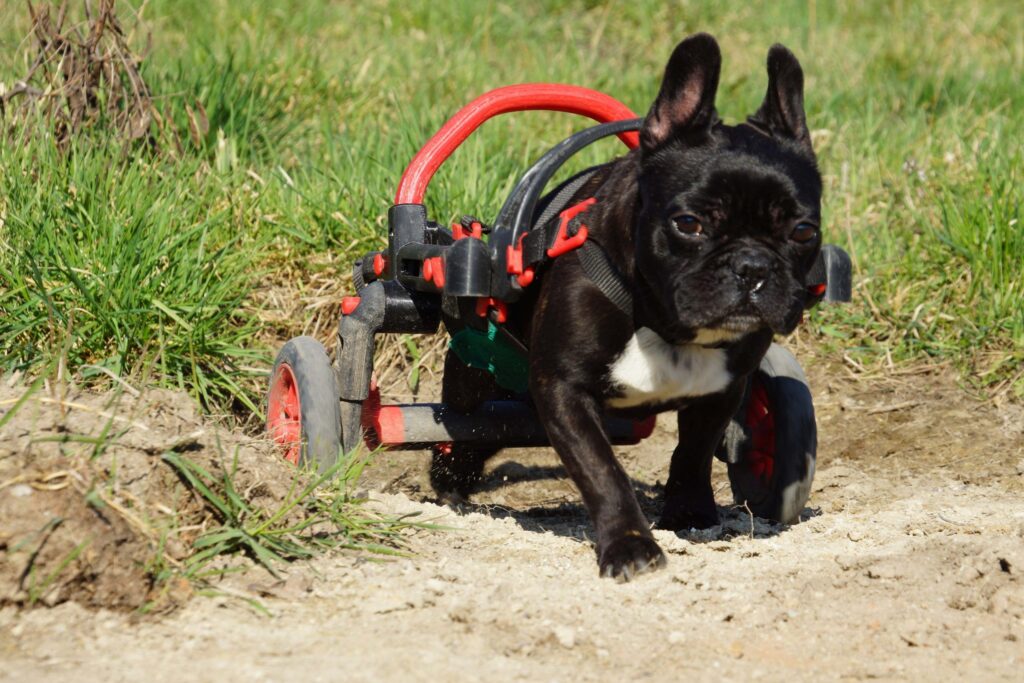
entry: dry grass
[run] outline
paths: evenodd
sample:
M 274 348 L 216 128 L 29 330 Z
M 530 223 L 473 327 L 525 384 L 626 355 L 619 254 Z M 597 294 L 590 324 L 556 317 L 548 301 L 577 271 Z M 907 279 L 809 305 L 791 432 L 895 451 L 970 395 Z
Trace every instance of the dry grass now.
M 154 106 L 152 93 L 141 74 L 143 56 L 131 49 L 136 37 L 132 31 L 126 32 L 116 11 L 114 0 L 100 0 L 96 8 L 89 2 L 83 3 L 84 19 L 80 22 L 69 21 L 69 0 L 56 6 L 47 3 L 36 5 L 26 0 L 32 26 L 30 37 L 34 40 L 34 55 L 28 72 L 14 82 L 13 87 L 0 95 L 0 115 L 17 119 L 39 116 L 48 121 L 56 144 L 63 149 L 84 129 L 103 123 L 128 141 L 147 138 L 154 120 L 161 119 Z M 31 134 L 31 129 L 25 127 L 23 134 Z

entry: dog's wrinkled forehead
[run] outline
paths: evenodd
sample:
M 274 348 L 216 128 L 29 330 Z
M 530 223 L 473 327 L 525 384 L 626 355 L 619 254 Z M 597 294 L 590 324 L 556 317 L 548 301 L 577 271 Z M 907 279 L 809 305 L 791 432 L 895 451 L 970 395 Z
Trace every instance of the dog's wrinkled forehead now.
M 809 148 L 793 144 L 789 139 L 769 135 L 748 123 L 735 126 L 719 126 L 714 135 L 722 141 L 728 152 L 720 157 L 721 163 L 776 179 L 806 208 L 813 208 L 816 214 L 819 208 L 822 186 L 821 177 L 813 156 L 808 154 Z
M 645 200 L 656 206 L 677 209 L 786 213 L 792 216 L 817 217 L 820 212 L 821 179 L 813 160 L 743 125 L 734 127 L 719 125 L 705 144 L 690 150 L 680 145 L 669 146 L 646 158 L 642 166 L 640 181 Z

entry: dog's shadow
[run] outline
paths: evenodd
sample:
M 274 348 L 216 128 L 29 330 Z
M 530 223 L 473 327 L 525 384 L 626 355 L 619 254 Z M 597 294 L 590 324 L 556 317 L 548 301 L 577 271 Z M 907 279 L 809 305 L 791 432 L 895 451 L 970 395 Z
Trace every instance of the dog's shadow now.
M 510 518 L 526 531 L 538 533 L 549 533 L 593 543 L 593 529 L 585 507 L 580 501 L 553 500 L 544 503 L 521 507 L 482 503 L 463 502 L 454 507 L 461 512 L 475 512 L 495 518 Z M 777 536 L 788 529 L 788 525 L 756 517 L 746 507 L 737 505 L 718 505 L 720 523 L 714 527 L 675 532 L 678 537 L 693 543 L 704 543 L 726 540 L 741 536 L 760 539 Z M 562 466 L 525 465 L 512 461 L 501 464 L 490 472 L 476 489 L 477 493 L 492 492 L 517 483 L 567 478 Z M 664 486 L 630 479 L 642 510 L 649 519 L 657 519 L 664 503 Z M 800 517 L 804 520 L 820 515 L 820 510 L 805 507 Z

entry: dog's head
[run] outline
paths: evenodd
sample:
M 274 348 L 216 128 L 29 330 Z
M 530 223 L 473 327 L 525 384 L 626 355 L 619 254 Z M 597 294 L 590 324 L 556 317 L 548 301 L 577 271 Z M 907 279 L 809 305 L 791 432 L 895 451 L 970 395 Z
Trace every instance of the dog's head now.
M 803 73 L 795 55 L 779 44 L 768 51 L 768 88 L 762 107 L 743 124 L 730 127 L 719 122 L 714 105 L 721 64 L 720 48 L 710 35 L 699 34 L 682 41 L 672 54 L 658 95 L 640 130 L 639 210 L 634 228 L 636 274 L 647 286 L 663 329 L 654 330 L 671 342 L 737 337 L 762 329 L 788 334 L 798 324 L 807 296 L 805 277 L 820 250 L 820 179 L 803 108 Z

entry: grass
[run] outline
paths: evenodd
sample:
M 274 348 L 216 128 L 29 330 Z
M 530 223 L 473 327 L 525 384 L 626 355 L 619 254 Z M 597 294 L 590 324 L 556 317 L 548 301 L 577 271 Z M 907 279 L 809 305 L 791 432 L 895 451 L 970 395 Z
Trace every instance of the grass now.
M 262 363 L 263 353 L 249 345 L 258 321 L 237 314 L 255 277 L 243 237 L 230 234 L 234 207 L 255 201 L 252 195 L 235 194 L 230 205 L 216 179 L 196 180 L 197 162 L 136 159 L 110 162 L 106 148 L 77 142 L 64 159 L 51 145 L 39 144 L 31 157 L 8 148 L 0 152 L 5 173 L 0 179 L 0 192 L 12 209 L 5 218 L 4 268 L 0 274 L 0 301 L 5 313 L 0 326 L 8 366 L 37 368 L 62 349 L 69 366 L 88 376 L 106 369 L 119 376 L 149 373 L 167 383 L 188 388 L 209 406 L 234 398 L 255 411 L 251 391 L 241 388 L 252 366 Z M 46 183 L 33 179 L 39 168 L 47 169 Z
M 279 571 L 292 562 L 311 559 L 329 552 L 344 550 L 354 551 L 371 558 L 402 555 L 402 532 L 410 528 L 437 529 L 437 525 L 413 519 L 416 515 L 384 516 L 367 511 L 363 506 L 364 500 L 354 495 L 355 485 L 368 461 L 367 457 L 341 454 L 336 465 L 323 473 L 297 471 L 287 495 L 279 500 L 255 502 L 237 484 L 238 451 L 230 464 L 222 462 L 218 471 L 212 473 L 184 454 L 171 450 L 162 454 L 161 459 L 177 472 L 181 480 L 203 505 L 203 515 L 213 516 L 194 540 L 188 555 L 182 562 L 171 562 L 164 546 L 157 549 L 150 569 L 156 583 L 163 590 L 172 590 L 176 579 L 184 579 L 204 590 L 216 594 L 215 580 L 227 574 L 245 570 L 248 566 L 236 560 L 243 555 L 276 577 L 283 578 Z M 147 611 L 160 602 L 162 596 L 158 591 L 156 599 L 142 609 Z M 262 612 L 260 603 L 246 597 L 246 601 Z
M 235 467 L 227 468 L 217 477 L 179 453 L 170 451 L 163 454 L 162 459 L 176 470 L 216 516 L 218 524 L 198 537 L 193 545 L 195 551 L 187 560 L 184 573 L 189 579 L 209 575 L 211 561 L 222 556 L 246 554 L 274 575 L 286 562 L 310 558 L 329 550 L 346 549 L 368 551 L 380 554 L 396 554 L 396 542 L 401 530 L 410 525 L 401 519 L 386 520 L 367 517 L 364 513 L 354 514 L 361 502 L 350 495 L 366 461 L 343 456 L 334 467 L 321 475 L 296 478 L 287 497 L 273 511 L 253 506 L 234 484 Z
M 470 2 L 345 2 L 150 0 L 141 11 L 154 45 L 142 71 L 163 113 L 183 133 L 181 149 L 170 154 L 123 145 L 96 128 L 61 155 L 44 136 L 45 121 L 23 122 L 37 132 L 27 145 L 0 142 L 0 369 L 38 371 L 66 348 L 69 368 L 88 374 L 91 366 L 187 389 L 211 407 L 256 408 L 273 346 L 304 329 L 314 313 L 302 307 L 323 294 L 306 283 L 337 276 L 333 291 L 341 294 L 351 259 L 385 242 L 384 217 L 402 168 L 425 140 L 460 106 L 488 88 L 531 80 L 570 82 L 605 90 L 642 113 L 654 95 L 665 60 L 677 40 L 704 29 L 720 37 L 725 59 L 718 109 L 732 122 L 755 109 L 764 91 L 764 55 L 770 43 L 784 42 L 802 58 L 807 74 L 808 113 L 826 183 L 826 236 L 855 255 L 855 301 L 850 306 L 822 308 L 809 317 L 809 329 L 829 354 L 840 352 L 865 367 L 924 362 L 954 364 L 968 385 L 1024 397 L 1020 145 L 1024 97 L 1017 81 L 1024 65 L 1024 15 L 1012 0 L 959 3 L 787 1 L 756 6 L 709 2 Z M 445 221 L 463 212 L 492 218 L 524 165 L 582 123 L 565 115 L 528 113 L 489 122 L 441 171 L 427 196 L 432 216 Z M 26 68 L 27 13 L 19 2 L 0 7 L 0 82 L 10 85 Z M 618 152 L 610 140 L 581 156 L 578 167 Z M 189 135 L 190 116 L 202 106 L 209 128 Z

